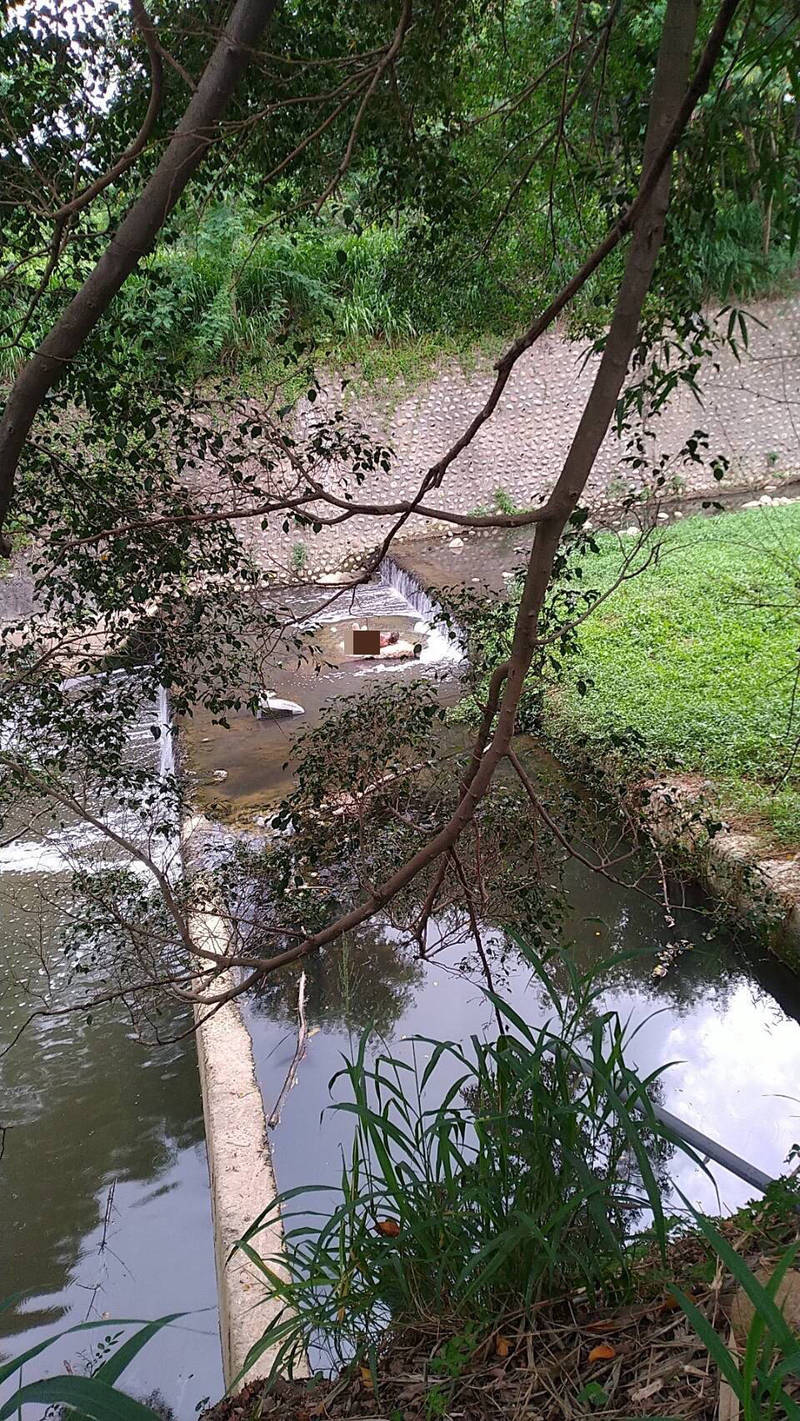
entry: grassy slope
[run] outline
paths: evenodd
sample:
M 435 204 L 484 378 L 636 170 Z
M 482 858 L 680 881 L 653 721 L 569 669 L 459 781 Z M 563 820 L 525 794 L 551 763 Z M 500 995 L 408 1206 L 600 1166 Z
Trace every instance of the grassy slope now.
M 657 564 L 615 592 L 580 631 L 582 653 L 558 697 L 567 735 L 579 728 L 601 747 L 610 732 L 633 728 L 644 737 L 646 754 L 710 776 L 719 785 L 722 807 L 761 823 L 773 841 L 800 846 L 800 763 L 788 775 L 793 741 L 800 733 L 800 711 L 790 726 L 793 687 L 800 645 L 800 504 L 706 518 L 697 516 L 662 532 L 663 547 Z M 587 585 L 602 587 L 612 580 L 620 564 L 619 541 L 608 537 L 584 570 Z M 588 674 L 593 684 L 585 697 L 577 693 L 577 677 Z

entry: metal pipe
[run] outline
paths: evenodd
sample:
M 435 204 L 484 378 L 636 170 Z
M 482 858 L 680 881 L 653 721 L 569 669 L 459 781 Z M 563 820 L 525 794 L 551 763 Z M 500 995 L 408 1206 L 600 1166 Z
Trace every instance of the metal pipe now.
M 655 1118 L 680 1140 L 725 1168 L 731 1173 L 763 1193 L 776 1181 L 772 1177 L 656 1103 L 649 1101 Z M 587 1077 L 593 1077 L 595 1073 L 591 1061 L 581 1056 L 577 1056 Z
M 651 1102 L 652 1111 L 656 1119 L 681 1140 L 716 1162 L 748 1184 L 763 1192 L 775 1182 L 773 1178 L 659 1105 Z

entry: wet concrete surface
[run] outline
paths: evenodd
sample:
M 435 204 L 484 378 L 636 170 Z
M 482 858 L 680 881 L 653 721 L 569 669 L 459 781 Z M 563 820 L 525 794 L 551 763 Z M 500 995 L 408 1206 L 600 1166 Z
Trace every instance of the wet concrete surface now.
M 441 595 L 449 588 L 460 588 L 499 595 L 505 591 L 509 575 L 525 564 L 532 545 L 533 527 L 521 527 L 469 533 L 453 524 L 449 536 L 418 538 L 392 546 L 392 559 L 426 588 Z M 657 525 L 664 526 L 695 514 L 713 516 L 717 513 L 733 511 L 772 496 L 793 500 L 800 497 L 800 480 L 785 480 L 765 494 L 750 487 L 719 488 L 695 497 L 664 497 L 657 507 L 664 516 Z M 608 504 L 592 510 L 593 525 L 598 532 L 637 527 L 643 510 Z

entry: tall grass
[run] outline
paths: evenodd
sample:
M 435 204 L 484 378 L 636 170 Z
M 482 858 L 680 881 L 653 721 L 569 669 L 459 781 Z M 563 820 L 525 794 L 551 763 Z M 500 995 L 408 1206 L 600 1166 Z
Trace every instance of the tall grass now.
M 720 1260 L 752 1307 L 752 1317 L 745 1336 L 739 1344 L 734 1336 L 728 1346 L 695 1303 L 679 1287 L 672 1290 L 693 1328 L 706 1347 L 735 1403 L 729 1407 L 728 1415 L 741 1416 L 742 1421 L 770 1421 L 774 1417 L 786 1417 L 793 1421 L 800 1421 L 800 1407 L 786 1389 L 791 1380 L 800 1377 L 800 1340 L 788 1322 L 778 1302 L 781 1286 L 797 1257 L 800 1243 L 795 1243 L 785 1251 L 765 1283 L 761 1282 L 731 1245 L 707 1219 L 695 1215 L 699 1228 Z M 723 1399 L 720 1395 L 719 1416 L 723 1416 Z
M 309 1346 L 336 1362 L 372 1355 L 387 1324 L 435 1318 L 486 1329 L 503 1314 L 582 1287 L 592 1296 L 607 1288 L 623 1289 L 630 1274 L 629 1230 L 643 1208 L 649 1209 L 662 1250 L 667 1238 L 656 1159 L 664 1149 L 648 1097 L 654 1079 L 640 1080 L 624 1061 L 624 1030 L 615 1014 L 600 1009 L 601 977 L 580 975 L 567 958 L 559 966 L 568 973 L 569 991 L 560 996 L 551 985 L 551 962 L 528 955 L 553 1011 L 548 1024 L 531 1028 L 507 1000 L 486 991 L 501 1028 L 493 1041 L 473 1036 L 467 1044 L 417 1039 L 408 1054 L 373 1047 L 368 1034 L 335 1079 L 349 1092 L 331 1108 L 352 1119 L 355 1136 L 338 1186 L 325 1191 L 294 1189 L 280 1195 L 253 1224 L 238 1245 L 255 1264 L 279 1304 L 278 1315 L 248 1359 L 248 1366 L 267 1348 L 276 1348 L 276 1372 Z M 286 1237 L 281 1255 L 260 1256 L 260 1234 L 282 1218 Z
M 368 228 L 357 234 L 341 228 L 302 226 L 289 235 L 278 230 L 259 236 L 251 213 L 236 204 L 214 209 L 197 228 L 161 250 L 128 283 L 123 294 L 121 317 L 146 355 L 148 348 L 185 367 L 190 374 L 203 374 L 221 364 L 232 367 L 276 359 L 278 338 L 291 330 L 293 337 L 307 335 L 324 342 L 374 336 L 388 343 L 415 334 L 409 318 L 389 301 L 384 279 L 386 267 L 400 239 L 392 229 Z
M 376 223 L 354 230 L 332 220 L 299 219 L 292 230 L 263 226 L 263 216 L 242 195 L 221 203 L 198 218 L 184 216 L 184 230 L 168 235 L 127 281 L 113 310 L 112 329 L 126 355 L 138 354 L 147 369 L 169 361 L 186 380 L 226 369 L 274 376 L 283 373 L 282 353 L 276 342 L 284 335 L 316 347 L 331 365 L 360 364 L 368 375 L 414 374 L 415 364 L 428 370 L 440 355 L 462 354 L 486 340 L 503 339 L 518 329 L 524 314 L 550 298 L 553 282 L 566 278 L 588 239 L 604 230 L 602 205 L 585 205 L 580 226 L 565 212 L 561 214 L 560 258 L 551 266 L 547 212 L 533 203 L 521 224 L 485 251 L 478 213 L 459 224 L 434 225 L 411 206 L 393 223 Z M 780 232 L 767 256 L 762 251 L 761 216 L 757 206 L 726 195 L 716 208 L 711 228 L 704 214 L 674 218 L 679 265 L 692 300 L 748 298 L 792 287 L 795 254 Z M 598 334 L 607 324 L 616 285 L 616 257 L 586 288 L 570 312 L 576 334 Z M 43 258 L 33 258 L 0 294 L 0 326 L 20 320 L 43 273 Z M 63 275 L 54 279 L 27 335 L 38 342 L 62 308 L 66 292 Z M 8 340 L 0 342 L 0 381 L 12 375 L 24 353 Z M 679 256 L 690 249 L 696 258 L 688 268 Z

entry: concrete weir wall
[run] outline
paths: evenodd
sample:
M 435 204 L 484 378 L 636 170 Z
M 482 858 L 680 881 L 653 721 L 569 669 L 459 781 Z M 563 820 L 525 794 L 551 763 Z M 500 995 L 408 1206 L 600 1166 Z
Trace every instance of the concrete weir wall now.
M 275 1358 L 276 1348 L 265 1349 L 250 1368 L 243 1370 L 247 1357 L 281 1307 L 257 1267 L 235 1245 L 258 1216 L 275 1200 L 277 1191 L 271 1158 L 263 1100 L 255 1065 L 251 1038 L 237 1000 L 231 999 L 212 1014 L 200 1007 L 195 1008 L 197 1055 L 202 1097 L 209 1174 L 223 1368 L 226 1387 L 268 1376 Z M 224 956 L 229 940 L 224 921 L 211 910 L 194 914 L 190 924 L 192 940 L 199 952 L 210 951 Z M 258 1234 L 257 1250 L 275 1272 L 282 1272 L 272 1261 L 280 1253 L 284 1234 L 279 1216 Z M 183 861 L 191 861 L 203 819 L 186 819 L 181 837 Z M 230 972 L 219 979 L 214 990 L 223 995 L 235 982 Z M 306 1375 L 305 1357 L 295 1358 L 294 1375 Z
M 240 1376 L 247 1356 L 278 1311 L 277 1303 L 267 1290 L 263 1275 L 235 1245 L 258 1215 L 274 1200 L 277 1191 L 272 1166 L 262 1097 L 255 1070 L 251 1038 L 237 1002 L 232 999 L 204 1022 L 198 1011 L 197 1050 L 202 1095 L 211 1193 L 221 1341 L 225 1384 L 268 1376 L 274 1357 L 274 1349 L 265 1351 L 248 1372 Z M 209 913 L 195 916 L 192 925 L 192 938 L 198 948 L 224 952 L 226 939 L 223 922 Z M 258 1235 L 258 1252 L 268 1260 L 280 1251 L 283 1230 L 278 1220 Z M 233 979 L 220 979 L 216 990 L 225 991 Z
M 684 386 L 677 390 L 660 416 L 646 422 L 646 447 L 655 456 L 674 455 L 698 428 L 709 434 L 709 453 L 730 459 L 730 482 L 755 487 L 800 473 L 800 295 L 750 304 L 749 345 L 736 356 L 725 346 L 704 362 L 697 378 L 702 403 Z M 518 505 L 530 506 L 549 490 L 563 463 L 597 367 L 597 357 L 586 358 L 585 346 L 568 340 L 562 328 L 552 328 L 520 359 L 491 419 L 455 461 L 429 503 L 451 511 L 492 510 L 498 488 Z M 481 355 L 468 373 L 456 362 L 445 363 L 415 389 L 396 385 L 351 397 L 334 377 L 326 382 L 314 404 L 300 403 L 297 414 L 301 435 L 342 402 L 368 435 L 386 442 L 396 451 L 390 470 L 369 472 L 357 497 L 382 503 L 410 497 L 418 488 L 420 475 L 451 446 L 486 400 L 495 378 L 490 357 Z M 355 564 L 382 541 L 393 520 L 359 516 L 316 534 L 283 533 L 283 519 L 246 530 L 257 557 L 267 566 L 284 565 L 295 543 L 303 544 L 306 572 L 328 572 Z M 590 505 L 618 497 L 634 477 L 625 461 L 626 447 L 611 430 L 602 444 L 586 493 Z M 685 492 L 718 487 L 706 463 L 668 469 Z M 414 515 L 403 529 L 401 537 L 430 536 L 434 525 Z M 728 312 L 710 314 L 722 336 L 727 331 Z M 442 523 L 438 531 L 452 536 L 454 525 Z

